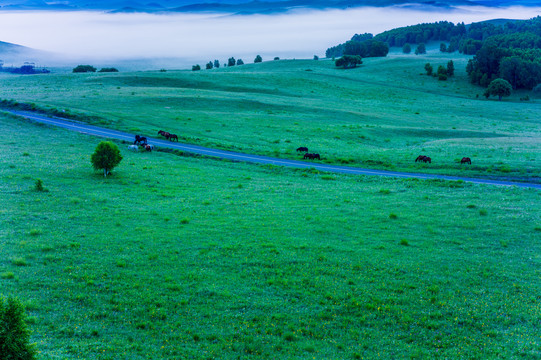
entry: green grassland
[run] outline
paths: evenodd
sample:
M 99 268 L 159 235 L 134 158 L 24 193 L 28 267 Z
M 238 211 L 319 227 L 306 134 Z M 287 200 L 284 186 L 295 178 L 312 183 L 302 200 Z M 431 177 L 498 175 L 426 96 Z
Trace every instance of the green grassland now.
M 535 189 L 478 185 L 462 182 L 410 180 L 344 175 L 218 160 L 161 151 L 133 153 L 118 141 L 124 160 L 106 179 L 91 167 L 90 156 L 101 139 L 33 123 L 0 112 L 0 201 L 0 296 L 17 296 L 27 305 L 29 326 L 41 359 L 541 359 L 539 320 L 541 316 L 541 192 Z M 455 158 L 471 154 L 475 166 L 462 172 L 530 178 L 539 168 L 539 101 L 520 102 L 515 96 L 502 102 L 475 98 L 480 89 L 468 85 L 460 71 L 456 78 L 444 83 L 419 74 L 425 62 L 446 64 L 447 58 L 436 55 L 425 58 L 396 56 L 385 59 L 366 59 L 361 69 L 336 70 L 329 61 L 281 61 L 199 72 L 175 71 L 109 75 L 91 74 L 53 74 L 49 76 L 1 77 L 0 97 L 102 117 L 106 126 L 149 134 L 163 128 L 181 134 L 188 141 L 219 147 L 294 158 L 296 146 L 306 145 L 322 152 L 329 163 L 351 158 L 351 163 L 425 171 L 459 173 Z M 410 164 L 420 151 L 434 155 L 434 168 Z M 42 180 L 45 191 L 36 191 L 36 180 Z
M 0 98 L 33 103 L 39 106 L 65 110 L 71 113 L 100 116 L 102 125 L 156 137 L 158 129 L 180 134 L 181 141 L 232 150 L 297 159 L 296 148 L 302 145 L 321 154 L 324 162 L 376 168 L 483 177 L 506 177 L 517 180 L 539 181 L 541 145 L 540 101 L 532 97 L 530 101 L 519 101 L 526 93 L 517 93 L 501 102 L 493 99 L 487 101 L 482 95 L 484 89 L 469 84 L 465 71 L 468 56 L 435 53 L 425 56 L 393 54 L 386 58 L 369 58 L 357 69 L 344 70 L 336 68 L 331 60 L 284 60 L 194 72 L 190 71 L 143 72 L 104 74 L 50 74 L 39 76 L 3 76 Z M 435 69 L 453 59 L 457 74 L 446 82 L 424 75 L 424 64 L 430 62 Z M 431 165 L 413 163 L 418 154 L 429 155 L 434 160 Z M 458 163 L 464 155 L 473 159 L 473 165 L 466 168 Z
M 540 192 L 532 189 L 486 186 L 457 182 L 406 180 L 329 174 L 160 153 L 130 153 L 120 144 L 124 160 L 106 179 L 90 165 L 90 155 L 100 139 L 1 115 L 0 122 L 2 160 L 0 164 L 2 203 L 0 237 L 0 294 L 20 297 L 27 305 L 32 336 L 42 359 L 221 359 L 256 358 L 309 359 L 404 358 L 503 359 L 540 358 L 541 348 L 539 335 L 541 242 Z M 40 178 L 46 191 L 35 191 L 35 181 Z

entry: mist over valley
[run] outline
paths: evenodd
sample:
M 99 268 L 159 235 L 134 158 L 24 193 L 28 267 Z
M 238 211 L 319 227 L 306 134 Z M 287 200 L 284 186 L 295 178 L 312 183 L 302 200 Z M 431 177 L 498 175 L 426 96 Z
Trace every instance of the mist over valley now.
M 267 61 L 277 57 L 291 59 L 311 58 L 315 55 L 322 57 L 328 47 L 344 42 L 357 33 L 378 33 L 398 27 L 428 22 L 445 21 L 470 23 L 500 18 L 529 19 L 541 13 L 541 8 L 518 6 L 509 8 L 478 6 L 447 8 L 438 7 L 410 8 L 393 6 L 389 7 L 362 7 L 344 10 L 340 9 L 319 10 L 315 9 L 303 9 L 291 10 L 285 13 L 240 15 L 228 13 L 111 13 L 100 11 L 0 11 L 0 40 L 32 49 L 30 53 L 4 52 L 0 46 L 0 59 L 15 64 L 30 60 L 44 66 L 71 66 L 77 63 L 97 63 L 104 66 L 120 66 L 127 70 L 141 70 L 161 68 L 187 69 L 194 64 L 202 64 L 216 59 L 223 63 L 230 57 L 240 58 L 249 63 L 259 54 Z

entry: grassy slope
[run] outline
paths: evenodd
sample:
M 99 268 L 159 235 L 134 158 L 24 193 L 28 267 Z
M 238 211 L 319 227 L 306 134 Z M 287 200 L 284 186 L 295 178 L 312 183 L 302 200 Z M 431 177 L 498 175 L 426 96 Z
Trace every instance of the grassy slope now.
M 20 296 L 27 304 L 31 314 L 30 325 L 42 359 L 72 359 L 297 358 L 301 359 L 448 358 L 535 358 L 541 352 L 539 335 L 541 242 L 540 192 L 533 190 L 432 181 L 401 181 L 381 178 L 322 174 L 269 167 L 183 157 L 158 152 L 133 154 L 122 147 L 124 160 L 107 180 L 91 169 L 89 159 L 99 139 L 0 116 L 1 133 L 0 192 L 2 202 L 0 236 L 0 294 Z M 37 192 L 33 189 L 36 178 L 42 179 L 47 192 Z
M 360 68 L 346 71 L 335 68 L 331 61 L 280 61 L 195 72 L 179 71 L 109 74 L 62 74 L 26 77 L 3 77 L 0 97 L 66 109 L 75 112 L 103 116 L 110 126 L 154 136 L 160 128 L 181 135 L 185 141 L 235 150 L 292 158 L 298 157 L 294 150 L 299 146 L 306 146 L 322 155 L 326 162 L 405 170 L 411 170 L 471 176 L 508 176 L 536 181 L 541 163 L 539 114 L 541 105 L 538 101 L 520 102 L 521 92 L 502 102 L 475 97 L 484 90 L 468 84 L 464 70 L 468 57 L 435 53 L 425 56 L 405 56 L 396 54 L 382 59 L 366 59 Z M 444 66 L 450 58 L 455 62 L 456 76 L 443 83 L 423 74 L 425 62 Z M 413 164 L 418 154 L 430 155 L 434 161 L 432 165 Z M 464 156 L 472 157 L 474 165 L 465 169 L 458 162 Z

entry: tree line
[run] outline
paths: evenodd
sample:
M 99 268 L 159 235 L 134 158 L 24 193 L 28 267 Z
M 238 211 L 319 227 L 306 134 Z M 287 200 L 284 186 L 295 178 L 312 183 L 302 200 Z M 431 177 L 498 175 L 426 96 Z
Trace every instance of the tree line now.
M 385 42 L 374 39 L 373 35 L 369 33 L 363 34 L 355 34 L 349 41 L 327 49 L 326 52 L 326 57 L 331 58 L 340 57 L 344 55 L 367 57 L 385 57 L 389 51 L 389 45 Z
M 234 57 L 230 57 L 227 62 L 228 63 L 224 63 L 224 66 L 229 66 L 227 67 L 244 65 L 244 61 L 241 59 L 235 59 Z M 215 61 L 210 61 L 206 63 L 205 67 L 207 70 L 215 68 L 220 68 L 220 61 L 218 60 L 213 60 Z M 254 63 L 259 63 L 263 61 L 262 57 L 259 55 L 257 55 L 254 60 Z M 201 70 L 201 66 L 198 64 L 192 66 L 192 70 L 195 71 Z

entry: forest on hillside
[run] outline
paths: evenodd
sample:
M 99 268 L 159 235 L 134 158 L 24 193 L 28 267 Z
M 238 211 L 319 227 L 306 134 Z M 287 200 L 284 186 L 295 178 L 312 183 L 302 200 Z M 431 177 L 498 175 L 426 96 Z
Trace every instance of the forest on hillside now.
M 455 24 L 445 21 L 415 25 L 393 29 L 374 36 L 370 34 L 355 35 L 347 42 L 328 48 L 326 52 L 326 57 L 339 57 L 343 55 L 359 55 L 363 57 L 380 56 L 386 56 L 387 52 L 370 51 L 361 53 L 359 49 L 372 48 L 376 43 L 376 49 L 384 48 L 383 43 L 388 47 L 406 47 L 412 44 L 423 44 L 436 41 L 441 41 L 440 51 L 451 53 L 457 51 L 463 54 L 475 56 L 468 62 L 467 70 L 471 82 L 485 87 L 496 78 L 502 78 L 508 81 L 514 89 L 531 89 L 541 83 L 541 16 L 526 20 L 490 21 L 474 23 L 467 25 L 461 23 Z

